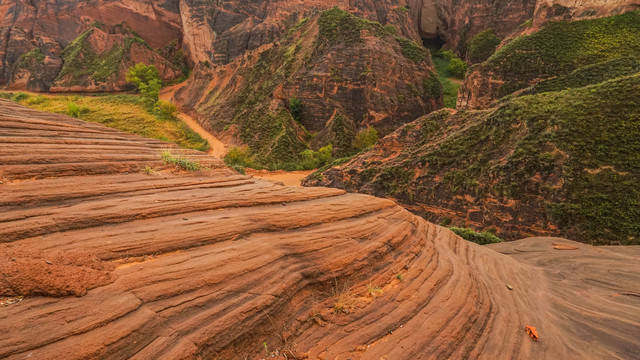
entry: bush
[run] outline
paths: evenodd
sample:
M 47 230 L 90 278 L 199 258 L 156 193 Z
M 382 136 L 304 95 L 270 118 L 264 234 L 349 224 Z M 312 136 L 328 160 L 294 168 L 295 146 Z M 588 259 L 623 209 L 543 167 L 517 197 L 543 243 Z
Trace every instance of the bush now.
M 65 114 L 72 117 L 77 118 L 80 116 L 80 110 L 78 106 L 74 103 L 68 103 L 67 105 L 67 109 L 65 112 Z
M 462 60 L 456 57 L 456 58 L 451 59 L 448 66 L 447 67 L 447 71 L 451 76 L 459 79 L 463 79 L 465 75 L 467 68 L 467 64 Z
M 379 138 L 378 133 L 376 129 L 372 127 L 368 127 L 365 129 L 363 129 L 358 132 L 354 140 L 354 147 L 360 151 L 373 147 L 377 142 Z
M 170 102 L 161 100 L 158 100 L 155 104 L 153 110 L 154 114 L 163 119 L 168 120 L 172 120 L 176 119 L 176 114 L 178 110 L 177 106 Z
M 201 165 L 195 161 L 189 160 L 185 158 L 171 154 L 171 152 L 167 151 L 163 151 L 162 156 L 163 161 L 167 164 L 172 164 L 177 166 L 184 170 L 189 171 L 197 171 L 201 169 Z
M 289 110 L 292 116 L 296 121 L 300 122 L 303 108 L 303 104 L 300 100 L 295 97 L 294 97 L 290 99 Z
M 487 60 L 495 51 L 501 42 L 500 38 L 496 35 L 492 29 L 487 29 L 474 36 L 470 42 L 468 55 L 471 62 L 476 63 L 482 62 Z
M 449 229 L 459 236 L 466 240 L 482 245 L 497 243 L 503 242 L 503 240 L 497 237 L 493 234 L 488 232 L 484 232 L 480 233 L 470 229 L 464 228 L 453 227 L 449 227 Z
M 30 96 L 27 94 L 22 92 L 18 92 L 13 96 L 12 100 L 16 102 L 20 102 L 21 101 L 29 98 Z
M 142 63 L 138 63 L 130 68 L 126 75 L 126 81 L 136 86 L 143 98 L 152 104 L 156 103 L 158 100 L 159 94 L 162 84 L 158 70 L 154 65 L 146 65 Z
M 251 157 L 249 148 L 245 146 L 246 147 L 234 147 L 230 149 L 227 153 L 224 158 L 224 162 L 228 165 L 232 167 L 237 171 L 244 174 L 244 168 L 249 167 L 254 168 L 255 166 L 252 156 Z
M 332 158 L 333 146 L 330 144 L 326 146 L 321 148 L 316 152 L 312 150 L 308 149 L 304 151 L 300 154 L 302 157 L 301 166 L 303 170 L 309 170 L 316 169 L 325 165 L 331 162 Z
M 43 103 L 46 102 L 47 99 L 43 96 L 41 95 L 37 95 L 37 96 L 30 98 L 27 100 L 27 104 L 32 105 L 38 105 Z

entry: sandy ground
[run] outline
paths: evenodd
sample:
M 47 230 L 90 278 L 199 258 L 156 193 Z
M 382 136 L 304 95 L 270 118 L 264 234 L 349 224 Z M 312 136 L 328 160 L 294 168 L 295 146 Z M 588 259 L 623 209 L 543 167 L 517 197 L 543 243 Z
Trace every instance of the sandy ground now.
M 314 172 L 314 170 L 306 171 L 294 171 L 290 172 L 282 171 L 273 171 L 259 170 L 247 169 L 246 174 L 257 178 L 274 182 L 279 182 L 287 186 L 301 186 L 302 180 L 312 173 Z

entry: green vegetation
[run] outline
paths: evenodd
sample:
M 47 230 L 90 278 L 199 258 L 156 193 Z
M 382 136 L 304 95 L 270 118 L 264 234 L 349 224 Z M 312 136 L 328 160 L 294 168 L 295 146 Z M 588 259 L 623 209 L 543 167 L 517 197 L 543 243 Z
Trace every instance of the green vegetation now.
M 444 99 L 444 103 L 445 107 L 455 109 L 458 95 L 458 90 L 461 85 L 450 78 L 452 76 L 449 71 L 450 59 L 457 58 L 451 51 L 436 51 L 432 50 L 432 58 L 437 74 L 437 79 L 440 83 Z
M 545 80 L 524 91 L 524 94 L 531 94 L 563 90 L 571 88 L 576 88 L 598 83 L 615 78 L 634 74 L 640 71 L 640 59 L 632 57 L 622 57 L 597 64 L 586 66 L 565 75 Z
M 434 204 L 457 195 L 468 194 L 478 199 L 513 199 L 530 207 L 531 215 L 542 216 L 546 213 L 548 218 L 571 237 L 596 244 L 615 242 L 630 244 L 640 244 L 640 196 L 640 140 L 640 74 L 633 75 L 584 87 L 515 98 L 495 109 L 487 111 L 459 112 L 454 115 L 436 112 L 409 125 L 403 136 L 410 145 L 392 161 L 376 169 L 371 179 L 361 173 L 362 180 L 378 185 L 386 193 L 407 201 L 419 195 L 420 201 Z M 415 178 L 414 170 L 426 169 Z M 452 131 L 462 124 L 463 130 Z M 429 191 L 418 192 L 420 187 Z
M 481 32 L 472 38 L 469 44 L 468 59 L 473 63 L 477 63 L 485 61 L 495 52 L 496 48 L 500 45 L 501 41 L 499 37 L 495 34 L 493 30 L 489 28 Z
M 363 129 L 358 132 L 354 140 L 354 147 L 360 152 L 364 150 L 368 149 L 372 147 L 377 143 L 379 138 L 377 130 L 373 127 L 368 127 L 365 129 Z
M 167 164 L 171 164 L 177 166 L 183 170 L 188 171 L 198 171 L 202 169 L 201 165 L 196 161 L 190 160 L 186 158 L 182 157 L 178 155 L 173 155 L 170 151 L 166 150 L 168 151 L 163 151 L 161 156 L 163 161 Z
M 564 75 L 583 67 L 627 56 L 639 58 L 640 38 L 640 11 L 634 11 L 620 15 L 604 18 L 571 22 L 550 22 L 537 32 L 514 39 L 501 48 L 482 65 L 482 71 L 495 73 L 503 79 L 509 80 L 509 84 L 498 91 L 497 98 L 502 97 L 520 89 L 530 86 L 533 80 Z
M 426 56 L 426 51 L 414 43 L 395 39 L 396 29 L 356 17 L 345 11 L 335 8 L 323 12 L 316 17 L 317 21 L 302 20 L 296 25 L 294 21 L 278 45 L 264 51 L 251 60 L 251 65 L 240 68 L 237 73 L 242 79 L 239 83 L 240 87 L 233 98 L 216 90 L 207 95 L 208 102 L 199 109 L 210 117 L 217 131 L 234 130 L 242 143 L 247 145 L 246 151 L 251 167 L 288 170 L 307 169 L 312 165 L 323 166 L 324 161 L 320 161 L 308 151 L 331 145 L 332 158 L 345 158 L 357 153 L 358 149 L 354 144 L 357 128 L 363 118 L 354 119 L 351 110 L 341 111 L 337 105 L 337 113 L 326 124 L 324 129 L 315 129 L 317 121 L 306 116 L 304 99 L 292 96 L 284 101 L 273 101 L 279 97 L 276 93 L 282 86 L 293 95 L 306 92 L 318 85 L 317 78 L 307 78 L 318 60 L 327 67 L 322 69 L 328 80 L 339 86 L 349 87 L 353 82 L 366 81 L 375 77 L 374 71 L 365 65 L 354 75 L 350 68 L 343 73 L 344 66 L 322 57 L 331 46 L 360 45 L 366 33 L 379 37 L 389 44 L 394 55 L 402 56 L 402 48 L 419 56 Z M 442 90 L 438 78 L 434 74 L 422 85 L 422 78 L 412 85 L 415 91 L 412 95 L 429 100 L 441 98 Z M 408 102 L 410 94 L 401 94 L 388 101 Z M 304 127 L 313 124 L 313 131 Z M 318 26 L 318 34 L 311 30 Z M 235 164 L 237 160 L 229 159 L 230 163 Z M 227 121 L 219 121 L 223 116 Z M 237 163 L 238 167 L 247 165 Z
M 160 91 L 162 84 L 158 70 L 154 65 L 147 65 L 142 63 L 138 63 L 129 69 L 126 75 L 126 81 L 136 86 L 143 99 L 147 100 L 151 105 L 158 101 Z
M 400 44 L 402 53 L 406 58 L 418 64 L 424 62 L 427 56 L 427 50 L 422 46 L 417 44 L 413 41 L 403 37 L 395 37 L 396 41 Z
M 396 30 L 394 27 L 384 26 L 379 23 L 360 18 L 345 11 L 337 7 L 323 12 L 318 21 L 320 28 L 316 47 L 318 52 L 322 52 L 332 46 L 343 43 L 349 44 L 361 41 L 361 33 L 365 30 L 378 37 L 382 37 L 395 34 Z
M 464 79 L 465 74 L 467 69 L 467 64 L 462 60 L 456 57 L 451 59 L 447 67 L 447 72 L 453 77 L 459 79 Z
M 80 85 L 87 78 L 91 79 L 97 82 L 106 82 L 109 78 L 113 78 L 117 76 L 119 72 L 119 68 L 125 56 L 129 51 L 133 43 L 137 42 L 142 43 L 148 46 L 143 40 L 134 35 L 126 38 L 124 46 L 115 45 L 109 50 L 103 53 L 95 53 L 89 40 L 90 35 L 95 31 L 96 27 L 91 27 L 76 38 L 66 47 L 62 53 L 64 64 L 58 76 L 57 80 L 62 80 L 69 76 L 68 83 L 71 85 Z
M 232 147 L 227 153 L 224 158 L 224 162 L 228 165 L 235 169 L 238 173 L 244 174 L 247 167 L 252 168 L 258 167 L 255 164 L 248 147 Z
M 294 97 L 290 99 L 289 108 L 289 110 L 292 116 L 296 121 L 300 122 L 303 108 L 303 104 L 300 100 L 295 97 Z
M 26 68 L 32 68 L 36 64 L 43 64 L 46 57 L 42 52 L 42 51 L 38 46 L 30 51 L 21 55 L 18 63 L 21 67 Z
M 61 95 L 33 96 L 23 93 L 0 93 L 0 97 L 8 97 L 17 102 L 38 110 L 55 113 L 66 114 L 76 117 L 82 120 L 99 123 L 123 131 L 137 134 L 144 137 L 175 143 L 182 147 L 205 151 L 209 149 L 209 144 L 185 124 L 170 114 L 173 106 L 168 106 L 169 110 L 161 110 L 157 113 L 150 109 L 144 100 L 138 96 L 130 95 L 113 95 L 95 96 Z M 162 103 L 161 109 L 165 107 Z
M 479 233 L 471 229 L 454 227 L 449 227 L 449 229 L 459 236 L 466 240 L 482 245 L 484 245 L 503 242 L 503 240 L 497 237 L 493 234 L 489 232 L 483 232 Z
M 11 100 L 16 101 L 14 102 L 19 102 L 29 98 L 30 96 L 27 94 L 22 92 L 15 93 L 15 95 L 11 96 L 10 95 Z
M 331 162 L 332 158 L 333 148 L 331 144 L 321 148 L 316 152 L 309 149 L 301 153 L 302 159 L 301 166 L 301 170 L 309 170 L 316 169 L 325 165 Z
M 79 118 L 80 114 L 80 110 L 76 104 L 72 103 L 68 103 L 67 105 L 67 109 L 65 113 L 67 115 L 72 117 Z

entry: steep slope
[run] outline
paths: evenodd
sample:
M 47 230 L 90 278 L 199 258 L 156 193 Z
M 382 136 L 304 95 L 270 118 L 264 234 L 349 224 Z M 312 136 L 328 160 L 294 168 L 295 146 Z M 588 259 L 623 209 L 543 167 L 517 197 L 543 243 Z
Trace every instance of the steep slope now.
M 158 143 L 65 117 L 40 113 L 0 100 L 0 169 L 21 178 L 33 171 L 33 159 L 17 157 L 28 140 L 37 155 L 48 149 L 49 180 L 5 181 L 0 185 L 2 250 L 0 254 L 0 295 L 5 306 L 0 314 L 0 358 L 191 358 L 195 359 L 322 358 L 349 359 L 528 358 L 596 359 L 605 357 L 632 358 L 640 352 L 640 304 L 634 291 L 640 284 L 637 262 L 640 249 L 629 247 L 625 253 L 579 245 L 581 250 L 560 252 L 550 243 L 563 241 L 565 248 L 576 244 L 559 239 L 527 241 L 497 248 L 504 253 L 518 252 L 523 262 L 464 241 L 445 229 L 424 221 L 389 201 L 332 189 L 282 187 L 235 174 L 227 168 L 192 174 L 123 174 L 125 167 L 109 167 L 100 175 L 90 175 L 95 167 L 87 153 L 99 148 L 102 157 L 143 164 L 149 160 L 128 154 L 127 149 L 134 147 L 142 154 L 157 152 Z M 536 343 L 524 332 L 525 325 L 536 326 L 541 339 Z M 64 148 L 52 146 L 51 140 L 67 142 Z M 523 255 L 519 249 L 537 252 Z M 540 263 L 545 256 L 554 261 Z M 525 263 L 546 266 L 546 270 Z
M 196 117 L 206 127 L 225 136 L 234 137 L 237 143 L 247 144 L 260 165 L 286 164 L 297 161 L 309 143 L 314 150 L 331 143 L 337 156 L 353 153 L 352 142 L 358 130 L 371 126 L 385 134 L 423 114 L 442 107 L 442 89 L 426 50 L 411 40 L 401 36 L 397 28 L 360 18 L 334 7 L 312 18 L 302 18 L 292 23 L 286 36 L 278 42 L 242 56 L 230 64 L 211 69 L 205 66 L 199 67 L 185 86 L 173 97 L 187 108 L 194 108 Z M 295 119 L 290 108 L 292 99 L 299 101 L 301 107 Z
M 637 207 L 640 197 L 637 185 L 640 180 L 638 129 L 640 118 L 640 73 L 586 87 L 513 98 L 497 108 L 484 111 L 439 111 L 408 124 L 383 140 L 372 150 L 339 167 L 315 174 L 305 181 L 309 185 L 327 185 L 382 196 L 393 196 L 414 211 L 432 221 L 444 221 L 481 228 L 495 228 L 499 235 L 507 239 L 519 238 L 533 234 L 562 234 L 571 238 L 596 243 L 637 244 L 640 240 L 640 214 Z
M 628 74 L 627 67 L 620 69 L 615 61 L 623 57 L 632 57 L 640 60 L 640 11 L 635 11 L 610 17 L 571 22 L 563 21 L 551 22 L 531 34 L 522 35 L 506 43 L 486 62 L 471 68 L 468 73 L 458 101 L 458 108 L 488 108 L 497 100 L 516 91 L 559 76 L 568 76 L 573 72 L 573 77 L 580 77 L 583 72 L 600 72 L 590 83 L 596 83 L 606 79 Z M 586 85 L 584 78 L 579 85 Z M 614 61 L 612 65 L 607 61 Z

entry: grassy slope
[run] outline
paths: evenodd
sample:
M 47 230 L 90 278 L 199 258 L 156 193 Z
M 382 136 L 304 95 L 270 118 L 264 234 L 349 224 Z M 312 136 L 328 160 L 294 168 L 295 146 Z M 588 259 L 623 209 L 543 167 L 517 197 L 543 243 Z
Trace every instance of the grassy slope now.
M 628 56 L 640 58 L 640 11 L 634 11 L 612 17 L 572 22 L 551 22 L 535 33 L 516 38 L 505 45 L 481 65 L 480 71 L 486 74 L 492 73 L 497 77 L 506 81 L 505 85 L 498 89 L 497 96 L 499 98 L 530 85 L 535 80 L 568 74 L 583 67 Z
M 18 102 L 22 104 L 41 111 L 66 114 L 69 104 L 76 104 L 81 111 L 78 119 L 100 123 L 106 126 L 147 137 L 175 143 L 182 147 L 205 151 L 209 149 L 209 144 L 185 124 L 177 119 L 162 119 L 149 112 L 138 96 L 127 95 L 86 96 L 70 95 L 30 95 Z M 2 97 L 11 98 L 12 94 L 4 93 Z
M 493 110 L 462 112 L 452 115 L 440 111 L 418 120 L 399 131 L 403 139 L 413 139 L 399 157 L 389 162 L 382 162 L 359 173 L 360 186 L 370 182 L 397 197 L 431 203 L 457 195 L 469 194 L 480 199 L 492 198 L 525 201 L 535 199 L 553 222 L 578 239 L 594 243 L 619 242 L 623 244 L 640 244 L 640 161 L 640 73 L 586 87 L 519 97 Z M 427 169 L 418 177 L 414 178 L 414 169 Z
M 294 120 L 288 109 L 281 105 L 275 109 L 271 108 L 273 93 L 277 87 L 291 81 L 294 75 L 308 67 L 312 67 L 315 60 L 321 57 L 333 47 L 342 44 L 356 45 L 363 42 L 362 34 L 365 30 L 377 37 L 384 39 L 397 47 L 404 57 L 417 63 L 421 63 L 426 59 L 427 53 L 425 49 L 406 39 L 396 36 L 397 30 L 392 26 L 384 26 L 378 23 L 359 18 L 345 11 L 335 8 L 323 12 L 317 20 L 319 31 L 317 37 L 311 41 L 306 41 L 312 25 L 310 19 L 303 19 L 289 30 L 288 35 L 281 39 L 280 45 L 261 53 L 255 65 L 250 68 L 242 68 L 237 72 L 248 79 L 238 91 L 237 96 L 233 99 L 236 114 L 233 120 L 226 124 L 219 124 L 221 130 L 232 125 L 238 126 L 240 138 L 248 145 L 255 166 L 290 170 L 299 169 L 302 153 L 313 136 Z M 335 156 L 345 156 L 347 152 L 339 140 L 348 136 L 348 147 L 355 135 L 334 125 L 336 140 L 332 141 Z M 439 97 L 441 93 L 439 83 L 433 94 L 425 92 L 424 97 Z M 213 96 L 212 103 L 217 101 Z M 312 48 L 304 45 L 311 44 Z

